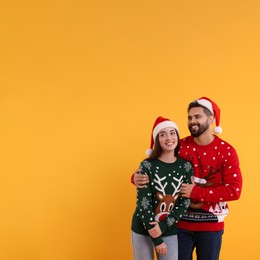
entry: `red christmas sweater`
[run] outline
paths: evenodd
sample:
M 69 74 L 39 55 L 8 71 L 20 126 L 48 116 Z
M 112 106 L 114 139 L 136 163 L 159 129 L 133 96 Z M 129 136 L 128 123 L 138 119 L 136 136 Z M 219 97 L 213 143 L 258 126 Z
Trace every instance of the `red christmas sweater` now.
M 228 213 L 228 208 L 227 201 L 237 200 L 240 196 L 242 187 L 242 177 L 240 169 L 238 156 L 234 148 L 228 143 L 216 136 L 210 144 L 203 146 L 196 144 L 193 137 L 189 136 L 180 140 L 180 146 L 179 157 L 191 162 L 194 168 L 194 180 L 196 184 L 191 193 L 191 198 L 193 202 L 201 202 L 203 206 L 199 209 L 195 209 L 189 208 L 182 218 L 178 223 L 178 227 L 186 230 L 197 231 L 218 231 L 224 228 L 224 218 Z

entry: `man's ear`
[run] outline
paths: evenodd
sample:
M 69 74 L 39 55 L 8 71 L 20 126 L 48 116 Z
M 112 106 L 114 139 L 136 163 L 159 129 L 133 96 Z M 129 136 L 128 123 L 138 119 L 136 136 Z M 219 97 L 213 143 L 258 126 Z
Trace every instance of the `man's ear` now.
M 214 122 L 215 120 L 215 119 L 213 115 L 210 115 L 209 118 L 211 126 Z

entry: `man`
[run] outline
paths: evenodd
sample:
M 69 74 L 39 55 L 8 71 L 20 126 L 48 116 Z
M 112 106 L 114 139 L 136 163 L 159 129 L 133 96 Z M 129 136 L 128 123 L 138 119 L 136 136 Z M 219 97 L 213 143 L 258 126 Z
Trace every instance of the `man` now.
M 239 160 L 235 149 L 228 143 L 215 135 L 221 133 L 223 129 L 219 126 L 220 118 L 220 109 L 213 101 L 206 97 L 202 97 L 190 103 L 188 107 L 188 127 L 191 135 L 185 138 L 181 139 L 180 144 L 179 157 L 187 160 L 191 162 L 194 168 L 194 174 L 192 184 L 183 184 L 181 190 L 181 195 L 191 199 L 190 206 L 178 224 L 178 228 L 179 260 L 191 260 L 194 248 L 196 248 L 197 260 L 218 260 L 219 256 L 224 228 L 224 219 L 228 212 L 228 208 L 227 201 L 237 200 L 240 196 L 242 187 L 242 177 L 239 164 Z M 132 181 L 138 187 L 143 187 L 149 181 L 146 175 L 139 175 L 137 170 L 132 177 Z M 211 127 L 215 121 L 216 125 L 213 135 Z

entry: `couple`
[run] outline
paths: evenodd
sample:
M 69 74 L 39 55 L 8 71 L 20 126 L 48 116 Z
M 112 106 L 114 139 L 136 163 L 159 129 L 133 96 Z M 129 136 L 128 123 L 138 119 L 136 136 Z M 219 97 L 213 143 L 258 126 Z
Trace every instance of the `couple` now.
M 159 260 L 191 260 L 194 248 L 196 248 L 197 260 L 218 260 L 219 256 L 224 228 L 224 218 L 228 213 L 228 206 L 226 202 L 239 199 L 242 187 L 242 177 L 239 164 L 239 160 L 235 149 L 229 144 L 215 135 L 223 132 L 219 125 L 220 119 L 220 109 L 213 101 L 206 97 L 202 97 L 190 103 L 188 107 L 188 126 L 191 136 L 179 140 L 179 128 L 174 122 L 162 117 L 157 118 L 153 127 L 150 148 L 147 152 L 148 158 L 141 162 L 140 167 L 132 176 L 132 181 L 137 187 L 137 206 L 132 218 L 132 243 L 134 260 L 153 260 L 154 247 Z M 215 134 L 211 133 L 211 125 L 215 122 L 216 126 L 213 130 Z

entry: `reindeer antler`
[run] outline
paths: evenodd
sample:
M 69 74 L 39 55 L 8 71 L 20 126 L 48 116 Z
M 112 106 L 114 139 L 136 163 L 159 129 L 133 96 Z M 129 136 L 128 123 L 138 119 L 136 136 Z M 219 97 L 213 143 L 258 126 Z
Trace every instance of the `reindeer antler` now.
M 155 182 L 161 187 L 155 186 L 155 187 L 157 190 L 162 192 L 164 196 L 166 195 L 165 190 L 166 185 L 167 187 L 167 182 L 163 185 L 165 186 L 163 186 L 161 181 L 165 180 L 166 176 L 165 176 L 161 178 L 159 178 L 159 177 L 156 173 L 155 175 L 157 179 L 158 180 L 154 179 L 154 183 Z
M 173 196 L 180 191 L 180 187 L 182 183 L 183 176 L 181 176 L 180 179 L 178 179 L 175 177 L 172 178 L 179 183 L 178 184 L 177 187 L 173 182 L 171 183 L 174 188 L 174 191 L 172 195 Z

